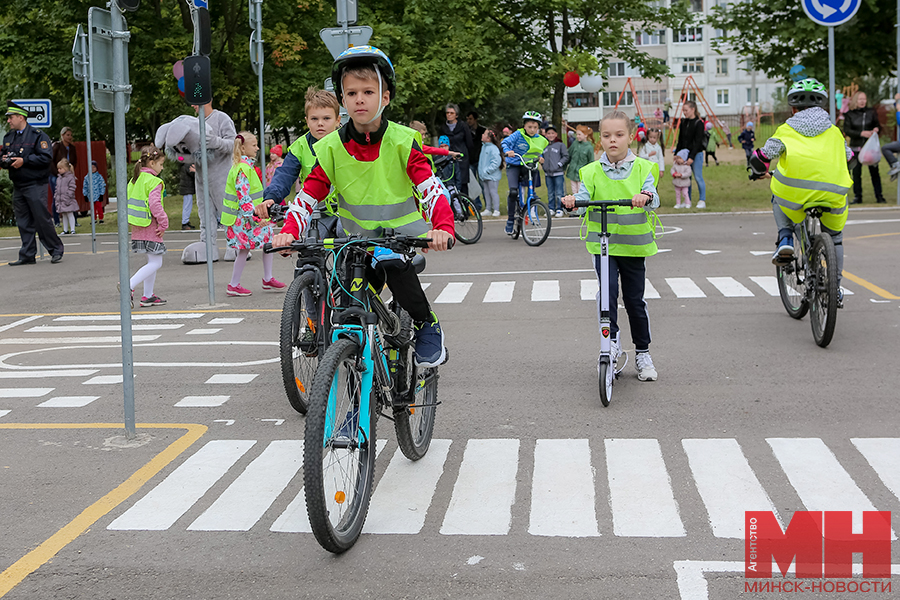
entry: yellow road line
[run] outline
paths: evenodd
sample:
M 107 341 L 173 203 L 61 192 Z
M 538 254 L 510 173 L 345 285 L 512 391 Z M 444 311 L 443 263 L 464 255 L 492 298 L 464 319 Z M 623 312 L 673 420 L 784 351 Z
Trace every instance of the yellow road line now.
M 880 287 L 865 280 L 844 270 L 842 273 L 844 277 L 860 285 L 885 299 L 900 299 L 900 296 L 894 295 Z
M 849 238 L 845 238 L 845 241 L 854 240 L 858 240 L 872 238 L 900 235 L 900 232 L 895 232 L 891 233 L 874 234 L 868 235 Z
M 0 597 L 4 596 L 26 577 L 52 558 L 68 544 L 73 541 L 101 518 L 137 491 L 143 485 L 206 433 L 208 427 L 198 424 L 136 424 L 137 429 L 187 429 L 186 433 L 157 455 L 116 488 L 94 503 L 39 546 L 24 556 L 0 574 Z M 122 429 L 122 424 L 105 423 L 69 424 L 16 423 L 0 424 L 0 429 L 34 430 L 39 429 Z
M 156 312 L 164 312 L 168 314 L 227 313 L 268 313 L 270 312 L 279 313 L 283 312 L 281 308 L 275 309 L 211 309 L 200 308 L 193 310 L 168 310 L 162 309 Z M 0 317 L 5 318 L 36 316 L 94 316 L 117 315 L 121 313 L 117 311 L 115 312 L 84 312 L 62 313 L 32 313 L 10 314 L 0 314 Z M 132 314 L 152 314 L 153 311 L 139 311 Z

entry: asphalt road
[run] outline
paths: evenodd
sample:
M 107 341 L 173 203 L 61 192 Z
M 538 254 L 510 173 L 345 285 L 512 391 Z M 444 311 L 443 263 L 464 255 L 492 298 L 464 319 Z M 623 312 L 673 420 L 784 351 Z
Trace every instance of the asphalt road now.
M 786 526 L 795 510 L 900 510 L 897 339 L 900 322 L 900 209 L 853 210 L 846 230 L 845 299 L 834 340 L 826 350 L 814 345 L 808 319 L 793 321 L 772 294 L 774 226 L 770 214 L 666 216 L 660 254 L 648 260 L 648 297 L 658 382 L 637 381 L 624 310 L 620 314 L 628 362 L 609 408 L 599 406 L 596 376 L 598 341 L 593 272 L 574 219 L 558 219 L 548 242 L 536 249 L 504 236 L 501 221 L 489 222 L 479 244 L 429 256 L 423 281 L 448 337 L 452 360 L 441 368 L 436 439 L 426 459 L 412 464 L 399 456 L 390 422 L 380 421 L 376 487 L 366 533 L 349 553 L 332 557 L 305 531 L 300 450 L 305 420 L 288 406 L 281 387 L 276 341 L 283 294 L 260 290 L 261 261 L 250 260 L 242 283 L 255 293 L 247 299 L 224 296 L 232 265 L 216 264 L 217 305 L 209 307 L 205 266 L 181 266 L 177 250 L 198 234 L 174 232 L 156 290 L 169 304 L 134 311 L 137 440 L 124 439 L 115 244 L 100 243 L 94 256 L 87 236 L 70 236 L 63 263 L 0 269 L 0 594 L 6 598 L 486 598 L 732 598 L 743 592 L 743 510 L 774 510 Z M 0 240 L 0 262 L 16 259 L 17 240 Z M 275 277 L 290 279 L 291 261 L 278 259 Z

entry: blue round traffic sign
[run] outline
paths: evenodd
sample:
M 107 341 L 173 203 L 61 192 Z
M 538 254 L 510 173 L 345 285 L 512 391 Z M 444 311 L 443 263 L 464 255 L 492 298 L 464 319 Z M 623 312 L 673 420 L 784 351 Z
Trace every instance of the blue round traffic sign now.
M 838 26 L 848 21 L 855 15 L 861 4 L 861 0 L 802 0 L 802 6 L 804 11 L 811 20 L 818 24 L 826 26 Z

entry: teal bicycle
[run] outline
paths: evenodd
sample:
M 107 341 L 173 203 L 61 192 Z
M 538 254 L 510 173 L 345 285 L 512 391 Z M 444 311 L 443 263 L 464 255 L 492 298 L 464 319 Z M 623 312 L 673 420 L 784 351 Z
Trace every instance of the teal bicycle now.
M 304 479 L 308 516 L 314 535 L 322 547 L 333 553 L 341 553 L 353 546 L 360 534 L 367 515 L 373 485 L 376 448 L 376 428 L 379 415 L 393 420 L 399 447 L 407 459 L 418 460 L 425 455 L 431 443 L 437 405 L 438 368 L 418 368 L 414 362 L 413 319 L 393 300 L 386 304 L 365 275 L 375 246 L 385 247 L 412 260 L 417 272 L 424 270 L 424 257 L 415 255 L 415 249 L 427 247 L 428 239 L 389 234 L 379 239 L 342 238 L 324 241 L 335 254 L 336 275 L 339 279 L 341 305 L 333 307 L 334 315 L 330 345 L 320 361 L 311 389 L 305 429 L 304 462 Z

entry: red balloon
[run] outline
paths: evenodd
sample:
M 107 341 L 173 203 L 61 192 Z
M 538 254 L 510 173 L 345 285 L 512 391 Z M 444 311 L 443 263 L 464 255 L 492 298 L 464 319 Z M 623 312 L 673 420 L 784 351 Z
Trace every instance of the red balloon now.
M 580 77 L 578 73 L 573 71 L 570 71 L 564 74 L 563 83 L 568 87 L 573 87 L 577 85 L 580 81 Z

